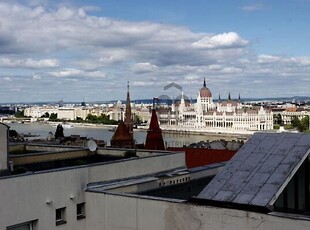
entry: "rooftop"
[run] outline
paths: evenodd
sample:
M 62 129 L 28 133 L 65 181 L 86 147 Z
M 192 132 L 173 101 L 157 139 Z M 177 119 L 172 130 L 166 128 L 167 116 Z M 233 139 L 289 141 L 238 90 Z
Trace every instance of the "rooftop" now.
M 198 196 L 201 200 L 234 204 L 249 205 L 267 208 L 272 210 L 275 203 L 304 162 L 308 163 L 308 159 L 310 151 L 310 135 L 298 133 L 283 133 L 279 134 L 267 133 L 255 133 L 249 140 L 226 165 L 222 171 L 216 175 L 214 179 L 208 184 Z M 309 193 L 309 188 L 304 184 L 305 193 Z

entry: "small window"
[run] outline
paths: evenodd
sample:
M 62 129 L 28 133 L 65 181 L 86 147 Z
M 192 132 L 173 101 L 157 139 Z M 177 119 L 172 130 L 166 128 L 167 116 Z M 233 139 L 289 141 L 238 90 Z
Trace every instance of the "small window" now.
M 56 209 L 56 226 L 68 223 L 66 222 L 65 213 L 66 209 L 65 207 L 63 208 Z
M 34 224 L 35 226 L 36 221 L 30 221 L 32 222 L 28 222 L 20 224 L 19 224 L 12 226 L 7 227 L 6 229 L 9 230 L 33 230 L 35 229 Z
M 77 213 L 77 218 L 78 220 L 81 219 L 85 218 L 85 203 L 81 203 L 77 204 L 77 211 L 76 215 Z

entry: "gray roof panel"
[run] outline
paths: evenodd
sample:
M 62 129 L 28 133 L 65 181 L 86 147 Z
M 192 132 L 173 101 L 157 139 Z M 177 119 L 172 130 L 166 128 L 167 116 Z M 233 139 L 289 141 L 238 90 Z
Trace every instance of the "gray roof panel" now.
M 218 201 L 261 206 L 266 207 L 272 205 L 276 197 L 281 193 L 285 186 L 301 164 L 309 154 L 310 150 L 310 135 L 297 133 L 258 133 L 253 135 L 250 139 L 236 154 L 204 189 L 197 197 L 203 199 Z

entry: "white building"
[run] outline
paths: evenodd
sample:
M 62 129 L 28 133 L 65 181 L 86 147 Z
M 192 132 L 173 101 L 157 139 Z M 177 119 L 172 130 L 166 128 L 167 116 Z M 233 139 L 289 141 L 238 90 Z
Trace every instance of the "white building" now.
M 56 114 L 58 119 L 70 120 L 74 120 L 78 118 L 85 120 L 87 116 L 90 112 L 90 108 L 82 106 L 74 107 L 67 107 L 47 106 L 35 106 L 33 107 L 25 108 L 24 113 L 25 117 L 39 118 L 47 113 L 50 115 L 53 113 Z
M 80 118 L 84 120 L 85 120 L 87 116 L 90 112 L 90 111 L 88 108 L 84 107 L 60 107 L 57 112 L 57 117 L 58 119 L 69 120 L 77 120 L 75 119 Z
M 47 113 L 50 115 L 53 113 L 57 114 L 58 112 L 58 108 L 54 106 L 33 106 L 35 107 L 31 107 L 25 108 L 24 112 L 24 116 L 29 117 L 35 118 L 39 118 Z
M 305 134 L 256 134 L 255 138 L 250 140 L 240 149 L 241 153 L 236 155 L 223 169 L 223 164 L 219 164 L 186 170 L 184 153 L 159 152 L 138 150 L 137 157 L 105 162 L 84 163 L 77 166 L 63 166 L 56 164 L 53 168 L 54 160 L 69 159 L 72 163 L 77 157 L 93 155 L 87 149 L 56 146 L 28 145 L 24 146 L 28 151 L 35 150 L 37 153 L 9 155 L 9 160 L 14 162 L 14 167 L 22 166 L 33 170 L 16 175 L 8 174 L 0 174 L 0 230 L 50 230 L 54 229 L 95 230 L 133 229 L 164 230 L 182 229 L 186 230 L 227 229 L 273 229 L 277 230 L 300 229 L 309 229 L 310 224 L 309 211 L 309 172 L 310 136 Z M 214 174 L 218 175 L 199 194 L 197 198 L 187 200 L 176 198 L 166 198 L 142 194 L 151 190 L 168 189 L 177 193 L 176 187 L 190 182 L 187 192 L 197 178 L 208 178 Z M 0 124 L 1 143 L 0 154 L 7 154 L 7 126 Z M 126 149 L 98 149 L 96 154 L 102 155 L 107 154 L 122 155 Z M 40 167 L 44 164 L 52 168 L 35 170 L 35 167 Z M 1 157 L 2 165 L 6 165 L 7 157 Z M 11 150 L 19 146 L 10 146 Z M 2 172 L 8 171 L 3 167 Z
M 8 160 L 8 147 L 7 136 L 9 127 L 0 123 L 0 195 L 0 230 L 43 230 L 60 229 L 91 230 L 101 226 L 100 229 L 106 229 L 104 226 L 96 222 L 92 222 L 91 216 L 93 211 L 101 207 L 88 207 L 88 203 L 85 192 L 87 185 L 107 181 L 111 181 L 131 177 L 138 177 L 185 168 L 185 157 L 184 153 L 155 152 L 149 150 L 136 152 L 139 157 L 135 157 L 121 160 L 119 157 L 114 160 L 80 164 L 77 166 L 65 166 L 57 164 L 63 160 L 68 159 L 72 162 L 83 157 L 88 157 L 93 154 L 88 149 L 63 146 L 25 145 L 16 145 L 10 146 L 11 150 L 23 148 L 27 150 L 37 152 L 33 154 L 11 155 Z M 104 148 L 97 150 L 96 154 L 103 156 L 104 154 L 123 156 L 127 149 L 108 149 Z M 12 161 L 16 172 L 26 168 L 29 171 L 19 174 L 13 174 L 9 173 L 7 167 L 8 161 Z M 98 217 L 105 215 L 102 213 L 97 213 Z
M 220 100 L 216 103 L 213 102 L 212 93 L 206 86 L 205 80 L 203 86 L 199 91 L 197 97 L 197 102 L 194 104 L 185 102 L 183 93 L 179 104 L 177 106 L 174 102 L 170 110 L 160 111 L 159 118 L 162 129 L 175 129 L 197 131 L 233 133 L 242 133 L 265 130 L 269 130 L 273 129 L 273 113 L 270 111 L 262 107 L 252 107 L 250 108 L 243 106 L 240 100 L 231 100 L 230 95 L 229 95 L 228 100 L 222 101 Z

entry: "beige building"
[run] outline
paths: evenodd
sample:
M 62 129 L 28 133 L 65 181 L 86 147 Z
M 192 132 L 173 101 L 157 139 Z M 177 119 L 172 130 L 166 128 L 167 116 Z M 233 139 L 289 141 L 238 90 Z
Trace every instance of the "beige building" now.
M 88 108 L 84 107 L 62 107 L 58 109 L 57 116 L 58 119 L 69 120 L 77 120 L 75 119 L 80 118 L 84 120 L 85 120 L 87 116 L 90 112 L 90 111 Z
M 282 111 L 276 112 L 273 114 L 280 114 L 283 122 L 283 124 L 291 124 L 291 121 L 293 117 L 296 117 L 301 120 L 302 119 L 306 116 L 310 116 L 310 111 L 301 108 L 293 107 L 289 107 L 291 108 L 286 108 L 286 109 Z

